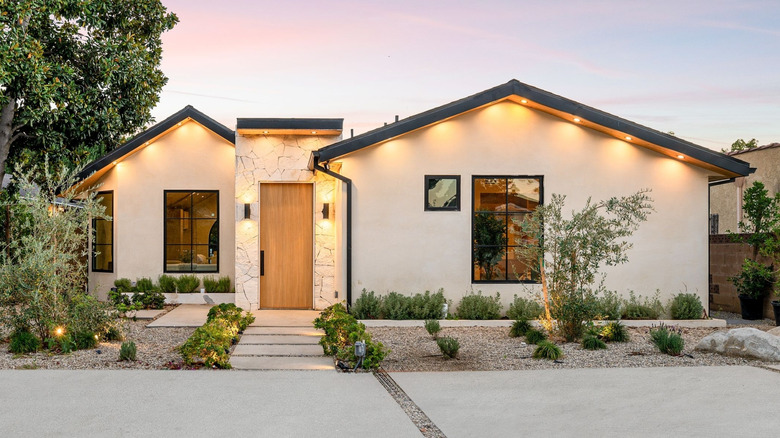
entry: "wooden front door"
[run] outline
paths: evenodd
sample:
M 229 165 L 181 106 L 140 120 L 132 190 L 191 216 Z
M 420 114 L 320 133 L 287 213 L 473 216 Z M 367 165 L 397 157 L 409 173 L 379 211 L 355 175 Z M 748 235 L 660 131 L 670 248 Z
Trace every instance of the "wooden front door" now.
M 313 185 L 306 183 L 261 183 L 259 203 L 260 255 L 260 307 L 276 309 L 311 309 L 313 297 Z

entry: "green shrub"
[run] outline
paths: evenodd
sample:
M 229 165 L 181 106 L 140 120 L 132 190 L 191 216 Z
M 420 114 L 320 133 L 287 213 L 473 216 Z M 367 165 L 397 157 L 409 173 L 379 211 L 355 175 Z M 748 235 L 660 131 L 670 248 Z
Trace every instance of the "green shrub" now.
M 423 294 L 418 293 L 411 297 L 409 303 L 409 312 L 412 319 L 438 319 L 442 317 L 443 304 L 447 303 L 443 293 L 443 289 L 439 289 L 438 291 L 432 294 L 428 290 Z
M 613 321 L 603 326 L 600 331 L 600 335 L 602 339 L 606 342 L 627 342 L 630 340 L 630 336 L 626 327 L 619 321 Z
M 40 340 L 34 335 L 28 331 L 20 330 L 12 333 L 10 337 L 9 352 L 17 354 L 31 353 L 37 351 L 41 346 Z
M 98 335 L 92 332 L 75 332 L 73 336 L 73 340 L 75 344 L 75 348 L 79 350 L 84 349 L 90 349 L 96 347 L 98 343 Z
M 621 318 L 622 310 L 622 301 L 617 292 L 613 291 L 604 290 L 600 296 L 595 297 L 594 319 L 600 319 L 617 320 Z
M 663 353 L 674 356 L 679 356 L 684 347 L 684 341 L 681 335 L 682 334 L 681 330 L 666 326 L 662 322 L 657 329 L 654 325 L 650 332 L 651 342 Z
M 194 275 L 182 275 L 176 279 L 176 288 L 179 293 L 192 293 L 196 291 L 200 284 L 200 281 L 198 277 Z
M 135 344 L 132 340 L 128 342 L 122 342 L 119 353 L 119 361 L 135 361 L 136 359 L 137 349 Z
M 144 277 L 137 280 L 135 290 L 138 292 L 152 292 L 159 291 L 159 287 L 155 286 L 153 281 L 149 278 Z
M 69 318 L 68 328 L 71 333 L 88 333 L 96 334 L 100 337 L 104 336 L 108 331 L 111 326 L 118 323 L 118 315 L 109 304 L 100 302 L 93 296 L 83 293 L 74 297 L 69 310 Z
M 595 336 L 589 335 L 585 335 L 582 340 L 581 344 L 583 348 L 587 350 L 591 350 L 606 349 L 607 347 L 606 343 L 602 340 Z
M 438 339 L 438 335 L 441 330 L 441 327 L 439 321 L 435 319 L 429 319 L 425 321 L 424 326 L 426 330 L 434 339 Z
M 637 296 L 633 291 L 629 291 L 629 299 L 624 301 L 622 319 L 637 320 L 659 319 L 664 310 L 659 298 L 660 292 L 658 290 L 653 298 Z
M 213 277 L 203 277 L 203 285 L 206 293 L 230 293 L 231 289 L 231 282 L 229 276 L 222 276 L 217 279 Z
M 541 331 L 534 328 L 529 328 L 525 334 L 527 344 L 536 344 L 547 339 L 547 337 L 545 333 Z
M 232 303 L 224 303 L 211 307 L 207 315 L 207 323 L 219 319 L 224 320 L 231 324 L 235 325 L 238 331 L 243 332 L 249 325 L 255 321 L 255 317 L 249 312 L 242 314 L 243 310 Z
M 382 343 L 373 341 L 370 334 L 365 331 L 365 325 L 361 323 L 356 322 L 347 326 L 347 341 L 344 347 L 340 348 L 336 354 L 336 358 L 341 361 L 346 362 L 350 368 L 355 368 L 358 364 L 358 359 L 354 352 L 354 346 L 356 342 L 361 341 L 365 343 L 366 347 L 366 355 L 362 362 L 362 369 L 377 369 L 388 353 L 389 352 Z
M 176 293 L 176 278 L 165 274 L 158 276 L 158 281 L 159 287 L 161 292 L 166 293 Z
M 117 290 L 110 290 L 108 293 L 108 298 L 109 302 L 113 304 L 115 307 L 119 307 L 120 305 L 127 306 L 131 306 L 132 304 L 131 298 L 129 296 L 125 295 Z
M 739 274 L 728 279 L 735 285 L 738 295 L 745 295 L 752 298 L 760 298 L 766 295 L 771 288 L 773 280 L 773 272 L 771 268 L 760 263 L 746 258 Z
M 554 360 L 558 359 L 562 356 L 562 352 L 560 348 L 552 342 L 545 340 L 539 342 L 537 346 L 532 355 L 533 359 L 545 359 Z
M 319 344 L 323 347 L 324 354 L 334 356 L 338 359 L 347 362 L 351 368 L 357 365 L 357 359 L 354 355 L 354 343 L 358 341 L 366 342 L 366 356 L 363 362 L 363 368 L 373 369 L 378 368 L 388 352 L 382 343 L 372 341 L 371 336 L 365 330 L 365 325 L 357 321 L 354 316 L 348 314 L 343 304 L 337 303 L 323 310 L 319 316 L 314 320 L 314 327 L 326 331 Z
M 437 338 L 437 344 L 441 352 L 445 358 L 456 358 L 458 355 L 460 346 L 458 340 L 454 338 L 448 337 Z
M 350 308 L 350 313 L 357 319 L 377 319 L 381 317 L 382 300 L 380 296 L 375 295 L 374 291 L 367 292 L 364 288 L 361 294 Z
M 119 278 L 114 281 L 114 285 L 118 293 L 124 292 L 129 293 L 135 291 L 129 278 Z
M 456 312 L 456 316 L 461 319 L 480 320 L 499 319 L 501 315 L 502 304 L 500 302 L 500 294 L 497 292 L 495 297 L 491 296 L 483 296 L 480 290 L 477 294 L 471 293 L 463 297 L 459 304 Z
M 147 292 L 137 292 L 133 294 L 132 300 L 133 304 L 143 309 L 163 309 L 165 302 L 165 297 L 163 293 L 159 291 L 149 291 Z
M 125 338 L 124 334 L 121 328 L 118 324 L 113 324 L 108 327 L 107 332 L 103 335 L 103 339 L 107 341 L 123 341 Z
M 234 339 L 236 338 L 238 330 L 235 325 L 221 318 L 217 318 L 197 328 L 179 349 L 185 363 L 191 365 L 198 362 L 202 362 L 206 366 L 227 369 L 232 368 L 229 362 L 230 354 L 230 348 Z
M 510 305 L 506 315 L 509 318 L 515 320 L 531 320 L 538 319 L 543 313 L 544 309 L 542 305 L 533 300 L 519 297 L 515 294 L 513 302 Z
M 510 337 L 520 337 L 525 336 L 532 327 L 529 321 L 525 319 L 519 319 L 514 321 L 510 329 L 509 334 Z
M 217 286 L 217 293 L 229 293 L 233 292 L 233 288 L 231 286 L 231 281 L 229 276 L 223 276 L 219 278 Z
M 704 309 L 699 297 L 697 295 L 690 293 L 680 293 L 673 298 L 669 308 L 672 319 L 680 320 L 695 319 L 701 319 L 704 314 Z
M 410 308 L 411 301 L 410 297 L 404 295 L 396 292 L 391 292 L 381 299 L 382 302 L 381 312 L 383 319 L 400 320 L 412 319 L 412 316 Z

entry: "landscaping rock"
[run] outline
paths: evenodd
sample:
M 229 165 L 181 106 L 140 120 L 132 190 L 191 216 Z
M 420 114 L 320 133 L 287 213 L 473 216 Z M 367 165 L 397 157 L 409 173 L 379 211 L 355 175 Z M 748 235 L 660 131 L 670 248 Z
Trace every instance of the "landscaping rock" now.
M 780 337 L 780 327 L 776 327 L 766 332 L 772 335 Z
M 723 332 L 714 333 L 705 337 L 699 342 L 695 348 L 697 350 L 714 352 L 730 356 L 735 356 L 753 358 L 772 361 L 780 361 L 780 337 L 768 333 L 754 328 L 738 328 Z

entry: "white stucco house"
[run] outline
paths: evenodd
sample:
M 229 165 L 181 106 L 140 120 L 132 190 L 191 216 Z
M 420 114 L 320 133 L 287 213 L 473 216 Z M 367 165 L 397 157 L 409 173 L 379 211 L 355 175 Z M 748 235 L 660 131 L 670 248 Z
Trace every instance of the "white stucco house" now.
M 515 223 L 553 193 L 566 194 L 568 208 L 579 208 L 589 196 L 598 199 L 631 194 L 642 188 L 651 188 L 655 211 L 633 236 L 629 263 L 608 270 L 607 288 L 623 293 L 653 294 L 657 288 L 665 299 L 683 290 L 700 294 L 703 303 L 708 303 L 708 183 L 747 175 L 750 167 L 742 161 L 525 84 L 513 81 L 350 138 L 343 138 L 343 119 L 238 118 L 235 131 L 188 106 L 88 166 L 81 175 L 87 185 L 97 185 L 114 221 L 98 223 L 90 272 L 90 289 L 102 296 L 116 278 L 156 277 L 161 274 L 229 275 L 237 292 L 231 299 L 244 309 L 271 308 L 319 309 L 339 300 L 354 301 L 362 289 L 413 293 L 443 288 L 447 297 L 456 301 L 469 291 L 500 292 L 505 304 L 515 295 L 530 294 L 537 286 L 529 266 L 514 253 L 519 231 Z M 486 221 L 501 225 L 505 238 L 500 245 L 474 240 L 474 229 Z M 498 262 L 485 262 L 484 250 L 500 256 Z

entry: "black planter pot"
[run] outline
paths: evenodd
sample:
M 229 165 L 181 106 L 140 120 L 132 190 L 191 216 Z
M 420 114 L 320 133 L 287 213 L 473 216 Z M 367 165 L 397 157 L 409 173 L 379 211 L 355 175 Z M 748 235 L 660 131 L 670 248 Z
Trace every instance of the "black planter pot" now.
M 745 295 L 738 295 L 740 301 L 742 318 L 746 320 L 756 320 L 763 319 L 763 307 L 764 299 L 763 297 L 755 298 Z
M 775 319 L 776 326 L 780 326 L 780 301 L 774 301 L 770 302 L 772 303 Z

